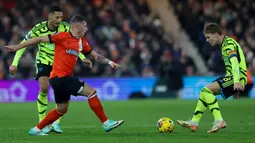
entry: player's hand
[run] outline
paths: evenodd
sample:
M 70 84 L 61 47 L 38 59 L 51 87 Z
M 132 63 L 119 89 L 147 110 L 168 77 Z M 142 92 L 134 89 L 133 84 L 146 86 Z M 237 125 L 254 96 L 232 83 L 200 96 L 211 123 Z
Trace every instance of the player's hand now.
M 9 51 L 14 52 L 18 50 L 18 49 L 17 45 L 5 45 L 4 48 L 5 48 Z
M 17 71 L 17 66 L 15 66 L 11 65 L 9 68 L 9 73 L 10 71 L 11 75 L 15 75 Z
M 115 69 L 120 68 L 120 65 L 116 63 L 111 61 L 109 64 L 112 68 L 117 68 Z
M 239 82 L 235 83 L 234 84 L 234 90 L 240 91 L 244 91 L 244 89 L 243 85 Z
M 92 68 L 92 62 L 89 60 L 85 58 L 86 59 L 84 59 L 81 61 L 85 63 L 88 64 L 89 67 Z
M 234 82 L 234 86 L 233 89 L 234 87 L 234 92 L 233 97 L 234 99 L 238 99 L 239 97 L 240 91 L 244 91 L 244 89 L 243 85 L 239 82 L 235 83 Z

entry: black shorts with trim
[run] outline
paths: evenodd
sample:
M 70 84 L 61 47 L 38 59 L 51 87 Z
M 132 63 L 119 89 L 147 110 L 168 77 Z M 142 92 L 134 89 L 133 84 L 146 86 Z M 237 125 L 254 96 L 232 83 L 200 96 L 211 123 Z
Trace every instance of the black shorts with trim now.
M 79 80 L 79 78 L 72 76 L 68 76 L 64 77 L 55 77 L 50 79 L 50 83 L 54 91 L 55 102 L 58 103 L 64 103 L 70 100 L 71 95 L 77 96 L 78 95 L 79 95 L 78 91 L 82 89 L 84 89 L 83 88 L 85 84 L 83 81 Z
M 35 77 L 35 80 L 38 80 L 40 77 L 45 76 L 49 77 L 52 70 L 52 66 L 50 65 L 48 65 L 39 63 L 36 65 L 37 73 Z
M 221 89 L 220 90 L 221 96 L 225 99 L 229 98 L 231 96 L 235 93 L 233 86 L 234 86 L 234 80 L 232 76 L 224 76 L 220 77 L 213 81 L 219 82 L 217 83 L 219 84 Z

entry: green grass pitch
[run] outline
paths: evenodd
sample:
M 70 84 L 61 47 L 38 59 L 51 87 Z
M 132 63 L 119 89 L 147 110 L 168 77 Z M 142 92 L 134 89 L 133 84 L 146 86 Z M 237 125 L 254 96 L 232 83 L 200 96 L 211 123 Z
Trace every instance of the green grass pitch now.
M 207 134 L 206 131 L 212 127 L 213 118 L 211 113 L 209 111 L 205 112 L 197 132 L 192 132 L 185 128 L 180 127 L 176 123 L 176 119 L 188 119 L 191 117 L 196 104 L 196 100 L 184 100 L 163 99 L 159 100 L 143 100 L 121 101 L 107 101 L 103 102 L 104 109 L 108 117 L 112 119 L 122 119 L 126 121 L 122 126 L 108 133 L 104 132 L 101 124 L 89 107 L 86 101 L 82 102 L 71 102 L 68 113 L 62 119 L 61 125 L 64 132 L 63 134 L 50 133 L 49 136 L 29 136 L 28 133 L 29 129 L 37 123 L 38 119 L 36 103 L 0 103 L 0 143 L 67 143 L 71 142 L 80 143 L 198 143 L 202 142 L 209 143 L 255 143 L 255 100 L 248 99 L 232 100 L 225 101 L 221 100 L 219 102 L 223 117 L 227 123 L 227 128 L 213 134 Z M 158 119 L 165 116 L 167 116 L 173 119 L 175 123 L 175 130 L 171 133 L 158 133 L 156 127 Z M 54 103 L 49 103 L 49 108 L 54 109 Z

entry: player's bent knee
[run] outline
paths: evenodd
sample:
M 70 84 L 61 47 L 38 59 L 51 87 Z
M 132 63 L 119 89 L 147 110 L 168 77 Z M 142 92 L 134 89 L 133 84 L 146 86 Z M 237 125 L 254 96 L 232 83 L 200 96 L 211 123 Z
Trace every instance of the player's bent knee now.
M 48 93 L 49 85 L 49 78 L 48 77 L 44 78 L 46 77 L 41 77 L 39 78 L 40 92 L 47 93 Z
M 204 99 L 203 98 L 204 94 L 202 93 L 212 93 L 212 91 L 206 87 L 205 87 L 201 89 L 200 92 L 200 98 Z
M 57 104 L 57 108 L 56 109 L 60 114 L 64 114 L 67 113 L 68 109 L 68 103 L 60 103 L 62 104 Z
M 40 88 L 40 92 L 45 93 L 47 94 L 48 92 L 48 88 Z
M 220 87 L 219 83 L 215 81 L 215 82 L 212 83 L 205 87 L 205 88 L 211 92 L 211 93 L 215 94 L 219 94 L 220 92 L 221 87 Z
M 49 85 L 47 84 L 41 84 L 40 82 L 40 92 L 47 93 L 48 93 Z
M 210 92 L 211 94 L 211 90 L 206 87 L 204 87 L 200 90 L 200 94 L 202 92 Z
M 56 109 L 58 113 L 63 115 L 67 113 L 68 109 L 69 108 L 58 108 Z
M 97 95 L 97 91 L 95 90 L 94 90 L 88 95 L 88 99 L 95 97 Z

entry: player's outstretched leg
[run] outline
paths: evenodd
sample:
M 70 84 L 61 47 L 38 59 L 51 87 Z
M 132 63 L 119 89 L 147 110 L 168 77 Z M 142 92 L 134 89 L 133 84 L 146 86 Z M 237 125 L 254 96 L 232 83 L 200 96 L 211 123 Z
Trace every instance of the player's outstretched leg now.
M 185 121 L 181 120 L 177 120 L 177 123 L 182 126 L 191 129 L 192 131 L 196 131 L 198 127 L 198 124 L 202 116 L 204 111 L 209 107 L 214 117 L 214 122 L 213 127 L 207 132 L 210 133 L 211 133 L 219 131 L 221 129 L 226 127 L 226 123 L 223 119 L 221 115 L 220 108 L 219 110 L 218 102 L 214 94 L 218 94 L 220 91 L 220 87 L 218 83 L 217 82 L 213 82 L 213 83 L 202 89 L 200 93 L 200 97 L 196 108 L 193 116 L 191 120 Z
M 192 118 L 193 119 L 185 121 L 183 120 L 177 120 L 177 123 L 183 127 L 185 127 L 189 129 L 194 132 L 198 129 L 198 124 L 200 120 L 201 119 L 204 112 L 207 108 L 208 107 L 206 102 L 205 102 L 203 90 L 201 90 L 199 99 L 197 103 L 197 105 Z
M 63 131 L 60 127 L 60 121 L 62 117 L 61 117 L 58 119 L 50 126 L 51 130 L 55 132 L 56 133 L 63 133 Z
M 96 115 L 99 118 L 103 125 L 104 130 L 107 132 L 111 131 L 113 129 L 118 127 L 125 122 L 122 120 L 116 121 L 108 119 L 105 114 L 104 111 L 103 107 L 97 95 L 97 94 L 96 90 L 91 87 L 87 84 L 86 83 L 80 94 L 84 95 L 88 97 L 88 102 L 91 109 Z
M 41 130 L 58 119 L 67 112 L 68 104 L 69 103 L 65 104 L 67 103 L 61 103 L 63 104 L 62 108 L 55 109 L 49 112 L 43 120 L 33 128 L 29 131 L 29 135 L 37 135 L 39 136 L 44 135 L 48 135 Z
M 47 76 L 43 76 L 39 77 L 40 91 L 38 95 L 37 105 L 38 109 L 39 118 L 39 122 L 43 120 L 46 115 L 46 112 L 48 104 L 48 95 L 49 81 L 49 77 Z M 60 122 L 61 116 L 59 119 L 50 126 L 46 126 L 42 131 L 47 134 L 48 133 L 52 131 L 56 132 L 57 133 L 63 133 L 63 132 L 60 127 Z M 41 74 L 43 74 L 42 72 Z

